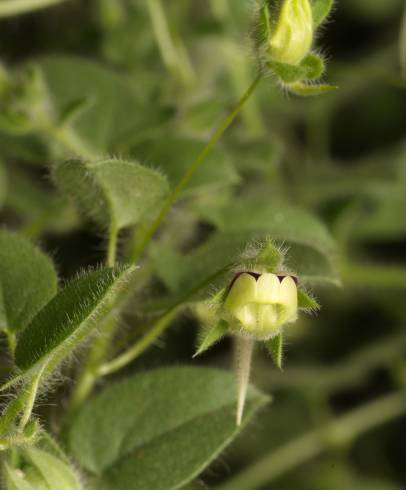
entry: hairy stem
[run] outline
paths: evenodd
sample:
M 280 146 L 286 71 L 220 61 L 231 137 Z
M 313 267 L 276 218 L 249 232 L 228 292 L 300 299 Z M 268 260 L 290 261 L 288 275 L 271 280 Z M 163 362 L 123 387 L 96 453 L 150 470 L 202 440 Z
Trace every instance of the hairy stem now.
M 204 162 L 211 151 L 219 141 L 225 132 L 233 122 L 255 90 L 262 77 L 262 73 L 259 73 L 248 89 L 236 105 L 213 134 L 206 146 L 191 164 L 170 195 L 164 204 L 157 217 L 145 231 L 143 238 L 132 252 L 131 261 L 137 262 L 152 238 L 174 203 L 200 167 Z
M 122 368 L 132 362 L 150 347 L 157 339 L 170 325 L 173 318 L 176 314 L 181 306 L 185 304 L 192 296 L 212 282 L 216 278 L 223 273 L 231 265 L 227 265 L 210 276 L 173 303 L 142 338 L 136 342 L 126 351 L 100 368 L 99 374 L 104 376 L 112 373 Z
M 300 465 L 316 457 L 326 450 L 337 445 L 350 444 L 361 435 L 375 427 L 406 414 L 406 394 L 403 390 L 383 397 L 358 408 L 319 429 L 314 430 L 287 443 L 278 449 L 273 451 L 238 474 L 223 485 L 219 486 L 215 490 L 255 490 L 274 481 L 279 477 Z
M 19 423 L 19 430 L 22 431 L 30 419 L 35 402 L 38 390 L 41 377 L 46 366 L 45 363 L 34 376 L 28 385 L 28 386 L 23 388 L 23 405 L 22 414 Z
M 240 427 L 242 419 L 250 377 L 252 355 L 254 342 L 252 339 L 237 336 L 234 340 L 235 357 L 234 361 L 235 365 L 235 371 L 237 382 L 237 400 L 236 423 Z

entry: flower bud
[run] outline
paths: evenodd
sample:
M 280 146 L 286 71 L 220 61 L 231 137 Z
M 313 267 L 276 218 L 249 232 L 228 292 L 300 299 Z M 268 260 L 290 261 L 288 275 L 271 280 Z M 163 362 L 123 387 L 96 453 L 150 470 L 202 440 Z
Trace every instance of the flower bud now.
M 232 284 L 224 304 L 224 309 L 231 319 L 230 327 L 261 340 L 268 339 L 279 333 L 281 328 L 284 324 L 297 320 L 298 296 L 296 283 L 294 278 L 290 276 L 281 276 L 271 273 L 260 274 L 244 272 L 237 275 Z
M 313 20 L 311 4 L 309 0 L 284 0 L 280 9 L 278 18 L 271 31 L 268 41 L 268 51 L 272 60 L 280 63 L 294 65 L 298 65 L 310 51 L 313 40 Z

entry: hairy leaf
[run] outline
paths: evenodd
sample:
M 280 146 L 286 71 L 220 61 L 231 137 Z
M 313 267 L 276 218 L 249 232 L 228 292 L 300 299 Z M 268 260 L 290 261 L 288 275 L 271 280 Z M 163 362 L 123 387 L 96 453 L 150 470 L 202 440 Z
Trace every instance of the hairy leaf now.
M 168 191 L 168 185 L 165 177 L 153 170 L 141 165 L 135 161 L 113 160 L 106 160 L 95 162 L 83 162 L 76 160 L 70 160 L 56 167 L 54 171 L 54 177 L 58 185 L 66 195 L 71 196 L 78 206 L 87 216 L 92 218 L 101 227 L 106 227 L 112 221 L 119 229 L 130 225 L 134 225 L 159 206 L 161 202 L 165 197 Z
M 57 288 L 57 275 L 53 264 L 50 259 L 26 238 L 18 234 L 2 229 L 0 233 L 0 328 L 15 331 L 23 329 L 43 306 L 55 295 Z
M 157 145 L 157 139 L 144 141 L 131 150 L 137 157 L 149 162 L 158 168 L 163 170 L 168 177 L 172 184 L 176 184 L 183 175 L 187 169 L 205 146 L 205 142 L 195 139 L 168 135 L 164 135 L 159 137 Z M 203 167 L 196 172 L 187 188 L 186 193 L 199 192 L 210 190 L 212 191 L 230 184 L 234 184 L 238 182 L 239 178 L 234 168 L 224 152 L 221 148 L 216 148 L 211 151 L 206 160 Z
M 48 365 L 46 373 L 57 365 L 66 356 L 112 311 L 118 296 L 123 290 L 134 273 L 135 267 L 125 266 L 114 269 L 105 269 L 90 271 L 79 276 L 68 283 L 35 317 L 22 333 L 17 344 L 15 355 L 15 360 L 18 367 L 25 373 L 36 366 Z
M 180 488 L 190 481 L 206 467 L 238 433 L 240 429 L 235 424 L 235 381 L 231 374 L 213 369 L 190 367 L 177 367 L 160 369 L 140 374 L 118 382 L 108 387 L 86 405 L 79 414 L 70 433 L 70 444 L 72 452 L 87 470 L 102 475 L 103 481 L 116 490 L 135 488 L 146 490 L 168 490 Z M 266 403 L 268 398 L 252 387 L 249 392 L 244 423 L 248 422 L 255 412 Z
M 44 482 L 44 486 L 50 490 L 80 490 L 83 488 L 78 477 L 75 473 L 73 469 L 68 466 L 65 462 L 54 456 L 42 450 L 35 448 L 29 448 L 24 451 L 24 455 L 27 459 L 36 469 L 40 474 Z

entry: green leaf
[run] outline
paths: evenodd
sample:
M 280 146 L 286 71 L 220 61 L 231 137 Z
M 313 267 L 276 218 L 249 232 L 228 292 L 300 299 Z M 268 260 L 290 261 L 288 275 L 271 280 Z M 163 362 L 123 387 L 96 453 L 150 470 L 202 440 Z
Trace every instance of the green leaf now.
M 83 488 L 78 477 L 75 473 L 73 469 L 68 466 L 65 462 L 54 456 L 42 450 L 35 448 L 29 448 L 24 451 L 25 456 L 38 471 L 42 477 L 49 490 L 80 490 Z
M 53 369 L 113 310 L 116 301 L 134 274 L 135 268 L 130 266 L 123 266 L 115 269 L 107 269 L 95 270 L 82 274 L 68 283 L 35 317 L 22 333 L 18 341 L 15 353 L 15 360 L 17 365 L 24 373 L 47 364 L 45 375 Z
M 289 90 L 293 93 L 300 96 L 316 96 L 331 92 L 337 90 L 339 87 L 330 85 L 322 84 L 308 84 L 297 82 L 288 85 Z
M 54 169 L 54 178 L 61 190 L 75 201 L 77 205 L 87 216 L 91 218 L 102 228 L 113 222 L 120 229 L 137 223 L 158 207 L 165 198 L 169 190 L 166 178 L 154 170 L 143 166 L 134 161 L 114 160 L 106 160 L 95 162 L 83 162 L 76 160 L 71 160 L 61 164 Z
M 271 234 L 266 228 L 262 230 L 238 231 L 219 232 L 214 234 L 205 242 L 186 255 L 173 253 L 170 254 L 171 259 L 169 263 L 166 259 L 168 255 L 166 248 L 156 244 L 151 248 L 150 255 L 155 272 L 173 294 L 181 296 L 195 288 L 199 288 L 192 299 L 206 299 L 208 287 L 224 287 L 224 275 L 229 273 L 230 269 L 238 264 L 247 267 L 256 263 L 256 254 L 261 245 L 261 241 L 266 241 Z M 330 237 L 327 232 L 321 226 L 319 240 L 315 234 L 313 241 L 309 241 L 310 246 L 304 244 L 291 242 L 286 239 L 282 242 L 287 251 L 285 259 L 285 270 L 297 274 L 302 283 L 316 284 L 323 283 L 338 285 L 339 280 L 333 257 L 312 247 L 322 245 L 323 236 Z M 291 239 L 305 239 L 298 233 L 295 237 L 292 227 Z M 329 237 L 327 243 L 333 243 Z M 242 216 L 241 225 L 245 222 Z M 283 239 L 281 234 L 278 238 Z M 307 236 L 310 240 L 311 234 Z
M 172 135 L 156 135 L 153 140 L 145 140 L 132 149 L 132 153 L 143 160 L 150 162 L 158 168 L 163 170 L 172 184 L 176 184 L 184 174 L 194 160 L 202 150 L 206 143 L 200 140 Z M 237 183 L 239 178 L 232 164 L 222 149 L 218 147 L 212 150 L 205 161 L 204 166 L 198 170 L 191 180 L 185 192 L 186 194 L 211 191 L 211 192 L 228 185 Z
M 327 17 L 331 11 L 335 0 L 313 0 L 312 3 L 313 22 L 316 27 L 322 24 Z
M 70 446 L 73 454 L 85 469 L 100 475 L 109 488 L 116 490 L 126 490 L 133 488 L 148 490 L 170 490 L 180 488 L 198 475 L 232 440 L 241 430 L 235 425 L 235 378 L 229 373 L 213 369 L 190 367 L 176 367 L 159 369 L 134 376 L 111 385 L 86 404 L 74 422 L 70 434 Z M 247 423 L 259 408 L 267 402 L 267 397 L 255 389 L 250 387 L 243 425 Z
M 24 328 L 44 305 L 55 295 L 57 288 L 57 275 L 53 264 L 50 259 L 26 238 L 22 236 L 2 229 L 0 233 L 0 328 L 12 331 L 17 331 Z
M 8 180 L 13 183 L 13 192 L 8 193 L 5 205 L 6 209 L 13 212 L 24 228 L 25 233 L 36 236 L 43 230 L 60 233 L 71 231 L 79 222 L 79 218 L 73 207 L 67 200 L 45 186 L 31 175 L 14 165 L 7 169 L 8 176 Z
M 24 478 L 24 474 L 18 469 L 13 468 L 6 463 L 4 465 L 4 473 L 6 486 L 6 490 L 34 490 L 34 487 Z
M 316 300 L 306 293 L 303 289 L 299 288 L 298 291 L 298 307 L 304 309 L 319 310 L 320 306 Z
M 137 79 L 122 75 L 93 61 L 78 57 L 62 56 L 47 56 L 35 60 L 42 71 L 53 101 L 56 114 L 64 114 L 68 105 L 80 99 L 89 99 L 92 103 L 80 115 L 76 120 L 74 128 L 82 140 L 91 147 L 101 152 L 118 152 L 122 154 L 121 145 L 128 140 L 132 141 L 141 128 L 145 130 L 154 120 L 157 116 L 158 111 L 146 110 L 146 102 L 142 95 L 142 90 L 138 90 Z
M 220 320 L 217 324 L 208 331 L 203 337 L 200 342 L 197 350 L 193 357 L 195 357 L 201 354 L 207 350 L 216 343 L 222 338 L 224 337 L 228 330 L 228 324 L 225 320 Z
M 267 341 L 266 342 L 266 346 L 271 354 L 273 361 L 276 367 L 282 370 L 283 350 L 283 337 L 281 333 Z
M 261 200 L 241 200 L 224 209 L 220 229 L 227 232 L 237 232 L 250 231 L 254 234 L 263 235 L 274 240 L 279 240 L 306 245 L 316 249 L 329 256 L 336 254 L 336 245 L 326 226 L 314 215 L 303 209 L 292 206 L 283 206 Z

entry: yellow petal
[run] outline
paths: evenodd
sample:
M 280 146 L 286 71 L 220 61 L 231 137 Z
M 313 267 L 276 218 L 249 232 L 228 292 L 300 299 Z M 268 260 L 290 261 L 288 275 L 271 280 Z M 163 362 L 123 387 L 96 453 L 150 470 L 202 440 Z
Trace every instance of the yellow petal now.
M 288 276 L 283 279 L 281 283 L 280 294 L 280 303 L 286 310 L 286 314 L 283 316 L 287 319 L 284 321 L 291 321 L 295 319 L 297 315 L 297 287 L 295 282 L 292 277 Z
M 257 287 L 256 281 L 254 277 L 247 273 L 243 273 L 235 280 L 230 290 L 225 302 L 225 306 L 233 313 L 240 308 L 250 303 L 254 303 L 256 299 L 256 295 Z
M 257 302 L 263 304 L 272 304 L 280 301 L 280 288 L 281 284 L 278 277 L 274 274 L 270 273 L 263 273 L 257 281 Z

